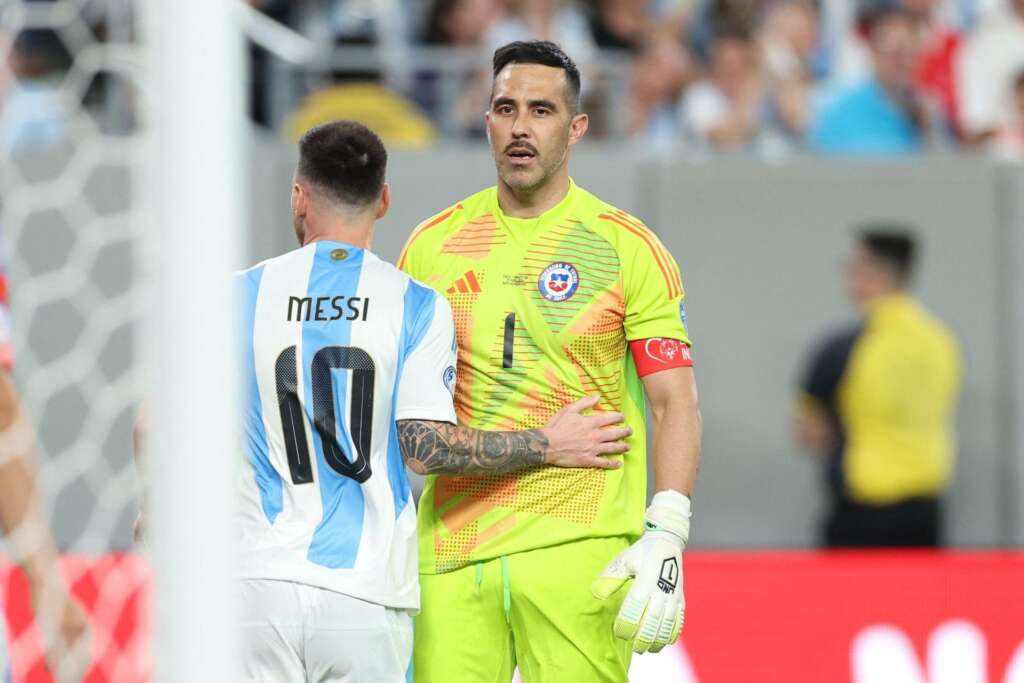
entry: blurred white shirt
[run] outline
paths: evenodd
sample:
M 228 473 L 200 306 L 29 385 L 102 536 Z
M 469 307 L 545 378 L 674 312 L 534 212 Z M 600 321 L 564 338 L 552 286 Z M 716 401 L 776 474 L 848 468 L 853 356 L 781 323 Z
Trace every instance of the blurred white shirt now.
M 533 35 L 529 26 L 518 16 L 508 16 L 498 20 L 487 29 L 484 41 L 492 52 L 498 48 L 510 42 L 536 39 L 551 40 L 560 46 L 582 71 L 584 65 L 593 59 L 596 49 L 587 20 L 584 15 L 574 8 L 566 6 L 558 9 L 553 19 L 550 35 L 541 36 Z
M 992 13 L 980 23 L 976 32 L 963 46 L 956 65 L 959 90 L 959 103 L 962 125 L 967 132 L 976 133 L 1003 128 L 1011 123 L 1014 113 L 1012 98 L 1012 86 L 1015 75 L 1024 70 L 1024 18 L 1007 10 Z

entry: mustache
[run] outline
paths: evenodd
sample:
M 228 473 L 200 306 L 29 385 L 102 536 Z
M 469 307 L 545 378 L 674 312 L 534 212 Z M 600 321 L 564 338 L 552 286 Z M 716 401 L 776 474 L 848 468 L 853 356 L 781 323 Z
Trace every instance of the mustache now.
M 535 147 L 526 142 L 518 141 L 519 142 L 514 142 L 507 145 L 504 151 L 506 154 L 514 150 L 525 150 L 536 156 L 540 156 Z

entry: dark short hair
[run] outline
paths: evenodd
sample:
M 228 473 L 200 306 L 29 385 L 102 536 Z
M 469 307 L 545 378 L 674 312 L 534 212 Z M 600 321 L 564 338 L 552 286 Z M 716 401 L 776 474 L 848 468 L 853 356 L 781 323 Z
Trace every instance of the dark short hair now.
M 504 68 L 510 64 L 535 64 L 557 68 L 565 71 L 567 87 L 566 99 L 572 111 L 577 112 L 580 107 L 580 99 L 581 83 L 579 70 L 573 60 L 556 44 L 550 41 L 532 40 L 534 41 L 518 41 L 507 44 L 497 49 L 493 56 L 493 75 L 495 79 Z
M 368 206 L 380 197 L 384 185 L 387 160 L 387 152 L 381 140 L 372 130 L 359 122 L 342 120 L 322 124 L 307 131 L 299 141 L 299 160 L 297 173 L 300 178 L 311 184 L 329 200 L 360 208 Z
M 918 17 L 909 9 L 898 5 L 883 5 L 868 9 L 860 15 L 860 21 L 863 33 L 869 37 L 880 25 L 892 22 L 902 22 L 913 27 L 919 23 Z
M 907 284 L 914 270 L 917 249 L 916 241 L 912 232 L 901 226 L 874 225 L 862 228 L 859 234 L 859 243 L 868 253 L 891 269 L 901 284 Z

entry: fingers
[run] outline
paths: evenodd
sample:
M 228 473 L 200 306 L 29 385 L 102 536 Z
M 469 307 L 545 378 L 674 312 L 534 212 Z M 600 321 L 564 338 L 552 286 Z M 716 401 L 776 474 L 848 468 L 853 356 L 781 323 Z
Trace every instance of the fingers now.
M 605 427 L 623 422 L 625 418 L 624 414 L 620 412 L 600 412 L 587 417 L 597 426 L 600 427 Z
M 599 469 L 619 469 L 622 465 L 621 461 L 605 457 L 596 456 L 586 460 L 581 466 Z
M 624 600 L 614 624 L 614 635 L 618 638 L 624 640 L 633 640 L 636 636 L 648 606 L 648 601 L 638 600 L 631 591 Z
M 641 653 L 660 650 L 664 645 L 659 639 L 665 620 L 665 605 L 664 601 L 652 599 L 647 608 L 637 630 L 633 645 L 634 652 Z M 672 624 L 670 620 L 668 627 L 671 629 Z
M 559 412 L 562 413 L 581 413 L 584 411 L 592 408 L 598 404 L 600 400 L 600 396 L 596 394 L 584 396 L 584 397 L 563 407 Z
M 633 432 L 632 427 L 617 427 L 615 428 L 604 428 L 599 430 L 602 439 L 606 441 L 615 441 L 632 436 Z
M 597 450 L 599 454 L 612 455 L 623 454 L 631 450 L 628 443 L 620 441 L 610 441 L 598 445 Z
M 681 615 L 681 610 L 675 609 L 672 605 L 668 605 L 654 640 L 649 649 L 650 652 L 658 652 L 675 641 L 679 634 Z

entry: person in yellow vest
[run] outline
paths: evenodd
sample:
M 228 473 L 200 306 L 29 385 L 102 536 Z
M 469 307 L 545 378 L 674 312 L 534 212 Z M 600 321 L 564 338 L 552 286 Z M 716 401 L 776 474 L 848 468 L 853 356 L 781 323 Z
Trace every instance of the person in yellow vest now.
M 824 456 L 832 502 L 822 532 L 826 547 L 861 547 L 872 546 L 933 547 L 942 545 L 941 498 L 952 478 L 955 452 L 953 419 L 961 378 L 960 355 L 957 342 L 946 326 L 917 302 L 908 291 L 915 260 L 916 245 L 911 233 L 902 230 L 884 228 L 863 230 L 847 267 L 846 278 L 847 293 L 864 314 L 861 324 L 833 335 L 814 351 L 803 378 L 795 422 L 796 438 L 803 446 Z

